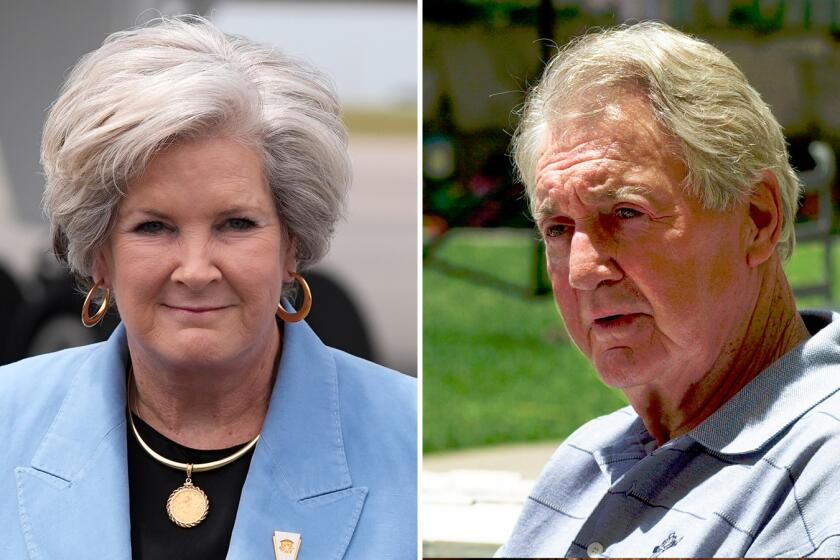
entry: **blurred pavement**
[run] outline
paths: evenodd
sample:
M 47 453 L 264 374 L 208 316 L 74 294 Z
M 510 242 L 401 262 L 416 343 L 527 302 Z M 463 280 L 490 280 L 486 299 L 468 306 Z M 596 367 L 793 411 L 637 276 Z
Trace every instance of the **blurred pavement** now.
M 417 374 L 417 277 L 418 269 L 417 144 L 415 136 L 366 136 L 351 134 L 350 147 L 354 178 L 350 192 L 346 219 L 338 223 L 330 252 L 316 270 L 332 271 L 361 306 L 361 310 L 368 323 L 378 362 L 405 373 Z
M 561 442 L 521 443 L 425 455 L 423 461 L 421 527 L 424 557 L 490 557 L 509 536 L 521 508 L 542 468 Z

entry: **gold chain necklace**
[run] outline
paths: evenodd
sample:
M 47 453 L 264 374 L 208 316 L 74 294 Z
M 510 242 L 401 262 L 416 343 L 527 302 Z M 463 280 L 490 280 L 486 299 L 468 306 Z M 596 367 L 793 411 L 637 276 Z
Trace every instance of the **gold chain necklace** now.
M 166 504 L 166 511 L 171 521 L 180 527 L 187 528 L 195 527 L 205 519 L 209 512 L 209 499 L 202 489 L 194 485 L 191 478 L 193 473 L 204 472 L 223 467 L 235 461 L 244 455 L 254 447 L 260 438 L 259 434 L 252 440 L 231 455 L 214 461 L 197 464 L 184 463 L 171 460 L 154 451 L 142 438 L 138 431 L 133 418 L 131 396 L 131 386 L 133 371 L 130 367 L 127 381 L 128 387 L 129 422 L 133 433 L 140 446 L 154 459 L 168 467 L 186 472 L 186 481 L 171 493 Z

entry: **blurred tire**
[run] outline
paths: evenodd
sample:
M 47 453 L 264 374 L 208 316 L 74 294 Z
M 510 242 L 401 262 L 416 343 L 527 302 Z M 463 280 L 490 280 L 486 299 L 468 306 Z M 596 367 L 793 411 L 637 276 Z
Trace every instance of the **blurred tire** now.
M 0 267 L 0 365 L 13 361 L 13 359 L 9 352 L 9 346 L 8 342 L 12 332 L 17 314 L 22 302 L 22 294 L 20 288 L 11 276 L 4 270 Z
M 48 316 L 37 326 L 26 346 L 26 353 L 30 356 L 48 353 L 67 348 L 91 344 L 99 340 L 95 333 L 82 325 L 79 318 L 65 314 Z
M 25 302 L 21 304 L 8 340 L 7 361 L 11 362 L 32 356 L 105 340 L 114 329 L 119 320 L 116 313 L 108 313 L 101 323 L 95 327 L 89 329 L 82 324 L 80 319 L 81 307 L 83 299 L 69 284 L 61 287 L 53 286 L 44 302 L 29 303 Z
M 303 274 L 313 294 L 312 310 L 305 320 L 325 344 L 371 361 L 376 361 L 376 353 L 368 333 L 366 322 L 360 310 L 346 289 L 328 275 L 308 270 Z M 297 307 L 300 301 L 295 301 Z

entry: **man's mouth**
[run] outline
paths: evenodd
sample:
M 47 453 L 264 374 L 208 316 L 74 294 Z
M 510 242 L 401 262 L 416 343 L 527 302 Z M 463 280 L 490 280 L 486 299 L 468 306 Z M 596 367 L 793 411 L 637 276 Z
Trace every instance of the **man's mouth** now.
M 610 321 L 625 316 L 622 314 L 613 314 L 615 315 L 610 315 L 599 318 L 595 320 L 596 322 L 605 323 Z
M 593 321 L 593 325 L 599 328 L 606 329 L 631 325 L 634 321 L 644 314 L 639 313 L 631 313 L 627 314 L 612 314 L 603 316 L 598 318 Z

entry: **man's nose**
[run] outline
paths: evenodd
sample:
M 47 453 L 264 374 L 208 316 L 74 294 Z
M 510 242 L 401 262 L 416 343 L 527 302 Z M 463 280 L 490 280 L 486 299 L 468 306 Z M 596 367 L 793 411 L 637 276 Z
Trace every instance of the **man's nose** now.
M 597 233 L 576 230 L 572 236 L 570 247 L 569 264 L 569 283 L 572 288 L 583 290 L 593 290 L 603 282 L 618 281 L 623 277 L 623 273 L 612 257 L 612 241 L 598 236 Z
M 195 291 L 200 290 L 222 277 L 221 272 L 217 266 L 211 246 L 210 240 L 206 235 L 184 235 L 179 241 L 177 251 L 177 264 L 170 278 L 175 282 L 186 286 Z

